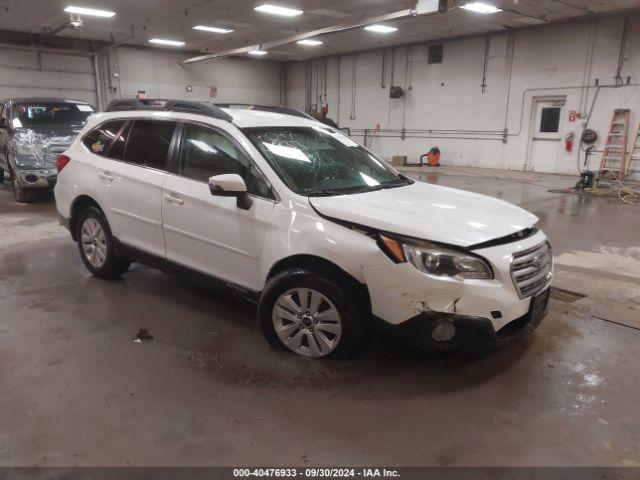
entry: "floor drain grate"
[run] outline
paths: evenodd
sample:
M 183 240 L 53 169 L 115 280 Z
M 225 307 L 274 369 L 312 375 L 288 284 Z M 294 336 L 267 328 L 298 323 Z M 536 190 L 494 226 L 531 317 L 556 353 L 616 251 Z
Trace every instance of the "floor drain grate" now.
M 558 288 L 552 287 L 550 293 L 550 297 L 562 302 L 569 303 L 573 303 L 586 297 L 586 295 L 571 291 Z

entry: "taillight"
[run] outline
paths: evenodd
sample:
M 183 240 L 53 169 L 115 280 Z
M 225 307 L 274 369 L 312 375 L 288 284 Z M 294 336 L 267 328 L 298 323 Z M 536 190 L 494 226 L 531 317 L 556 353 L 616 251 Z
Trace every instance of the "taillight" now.
M 70 161 L 72 159 L 66 155 L 62 154 L 58 156 L 57 161 L 57 170 L 59 174 L 67 165 Z

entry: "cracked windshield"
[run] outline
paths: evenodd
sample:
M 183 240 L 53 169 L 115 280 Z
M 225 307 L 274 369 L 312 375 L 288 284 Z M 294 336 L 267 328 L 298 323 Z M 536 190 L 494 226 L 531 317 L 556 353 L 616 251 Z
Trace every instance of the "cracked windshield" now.
M 408 179 L 400 175 L 383 161 L 379 159 L 341 132 L 318 127 L 300 128 L 259 128 L 245 129 L 244 132 L 267 160 L 285 183 L 296 193 L 309 196 L 325 196 L 340 195 L 400 187 L 412 183 Z

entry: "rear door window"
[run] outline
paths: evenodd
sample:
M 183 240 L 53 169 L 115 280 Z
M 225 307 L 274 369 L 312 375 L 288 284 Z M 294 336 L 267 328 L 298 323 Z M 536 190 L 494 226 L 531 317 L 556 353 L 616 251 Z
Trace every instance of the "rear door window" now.
M 176 122 L 171 121 L 153 120 L 136 120 L 130 130 L 126 144 L 124 160 L 130 163 L 150 168 L 161 170 L 166 170 L 168 153 L 176 125 Z
M 83 138 L 83 143 L 94 154 L 102 156 L 106 156 L 108 150 L 117 135 L 125 124 L 125 120 L 118 120 L 116 121 L 106 122 L 93 130 Z

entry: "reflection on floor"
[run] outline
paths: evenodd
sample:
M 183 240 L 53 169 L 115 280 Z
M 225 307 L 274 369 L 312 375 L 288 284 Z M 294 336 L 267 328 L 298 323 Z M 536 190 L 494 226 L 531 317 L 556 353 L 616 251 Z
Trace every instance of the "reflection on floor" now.
M 493 171 L 444 169 L 434 172 L 412 168 L 410 175 L 417 179 L 492 195 L 518 204 L 538 215 L 557 252 L 557 286 L 588 295 L 573 304 L 552 300 L 551 313 L 535 336 L 501 351 L 481 357 L 419 355 L 401 350 L 379 338 L 363 356 L 351 362 L 309 361 L 269 349 L 256 328 L 253 308 L 143 266 L 136 266 L 119 282 L 102 282 L 88 276 L 69 237 L 58 224 L 50 197 L 29 206 L 15 204 L 6 181 L 0 188 L 0 465 L 505 465 L 640 465 L 640 385 L 637 381 L 640 331 L 595 319 L 593 315 L 628 323 L 637 318 L 640 305 L 640 207 L 615 206 L 604 200 L 548 192 L 575 183 L 572 177 L 507 173 L 493 179 Z M 155 340 L 134 343 L 139 328 L 146 328 Z

